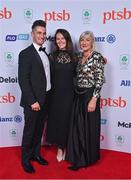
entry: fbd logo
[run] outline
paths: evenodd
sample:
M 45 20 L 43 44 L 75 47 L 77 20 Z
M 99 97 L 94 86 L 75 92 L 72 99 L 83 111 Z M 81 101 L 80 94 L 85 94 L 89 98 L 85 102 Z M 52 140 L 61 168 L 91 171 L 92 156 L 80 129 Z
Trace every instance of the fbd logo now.
M 120 86 L 129 87 L 131 87 L 131 80 L 122 80 L 120 84 Z
M 121 146 L 124 142 L 125 141 L 125 137 L 122 135 L 115 135 L 115 140 L 116 144 Z
M 18 34 L 18 40 L 28 40 L 29 38 L 29 34 Z
M 6 65 L 13 65 L 14 61 L 14 53 L 12 52 L 5 52 L 4 55 L 4 57 Z
M 24 19 L 28 22 L 30 23 L 32 21 L 33 17 L 33 10 L 28 8 L 29 9 L 24 9 Z
M 10 129 L 10 131 L 9 132 L 11 137 L 14 138 L 18 137 L 18 129 Z
M 101 124 L 103 125 L 107 124 L 107 119 L 101 119 Z
M 82 12 L 82 18 L 84 23 L 90 23 L 92 16 L 92 11 L 88 9 L 84 9 Z
M 127 54 L 123 54 L 121 55 L 120 56 L 119 61 L 121 69 L 124 70 L 128 69 L 129 63 L 129 55 Z

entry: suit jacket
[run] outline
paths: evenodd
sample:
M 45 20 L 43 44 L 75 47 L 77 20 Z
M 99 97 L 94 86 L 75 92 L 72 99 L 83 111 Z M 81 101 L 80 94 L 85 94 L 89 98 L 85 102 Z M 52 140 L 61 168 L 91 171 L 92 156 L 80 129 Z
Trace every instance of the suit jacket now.
M 32 45 L 21 51 L 19 55 L 18 75 L 18 79 L 20 87 L 22 92 L 20 105 L 23 107 L 31 106 L 33 103 L 38 102 L 39 102 L 40 106 L 43 106 L 45 101 L 46 93 L 46 86 L 47 82 L 46 81 L 46 77 L 44 67 L 41 59 L 38 53 L 32 43 Z

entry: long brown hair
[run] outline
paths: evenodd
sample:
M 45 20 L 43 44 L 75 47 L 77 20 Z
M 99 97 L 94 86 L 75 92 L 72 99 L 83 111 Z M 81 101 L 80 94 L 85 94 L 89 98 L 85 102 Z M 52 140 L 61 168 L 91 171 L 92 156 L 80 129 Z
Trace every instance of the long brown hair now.
M 58 56 L 59 52 L 60 51 L 58 46 L 56 42 L 56 37 L 58 33 L 61 33 L 65 39 L 66 41 L 66 50 L 69 54 L 72 60 L 73 57 L 74 59 L 74 53 L 73 44 L 70 34 L 67 30 L 63 29 L 57 29 L 54 37 L 54 49 L 53 54 L 55 58 Z

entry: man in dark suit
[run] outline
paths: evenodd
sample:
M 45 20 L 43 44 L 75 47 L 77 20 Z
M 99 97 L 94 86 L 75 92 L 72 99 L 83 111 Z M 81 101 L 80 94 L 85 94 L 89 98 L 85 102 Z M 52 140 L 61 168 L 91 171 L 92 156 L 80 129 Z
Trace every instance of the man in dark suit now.
M 48 57 L 46 53 L 43 50 L 42 46 L 45 41 L 46 37 L 46 25 L 45 21 L 41 20 L 37 20 L 33 23 L 32 27 L 32 31 L 31 33 L 33 41 L 32 45 L 21 51 L 19 55 L 19 61 L 18 74 L 19 84 L 22 92 L 20 105 L 24 108 L 24 113 L 25 123 L 23 132 L 22 145 L 22 165 L 25 171 L 29 173 L 33 173 L 36 171 L 35 170 L 31 163 L 31 160 L 36 161 L 40 164 L 43 165 L 48 165 L 48 162 L 43 158 L 42 158 L 40 154 L 41 140 L 43 132 L 45 120 L 45 118 L 47 114 L 47 101 L 48 91 L 49 91 L 51 87 L 50 80 L 50 67 Z

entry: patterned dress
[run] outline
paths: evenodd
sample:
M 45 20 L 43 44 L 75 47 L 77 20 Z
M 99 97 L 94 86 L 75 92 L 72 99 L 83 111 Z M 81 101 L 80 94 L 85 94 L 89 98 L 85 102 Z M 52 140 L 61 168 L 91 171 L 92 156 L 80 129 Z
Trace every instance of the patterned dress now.
M 75 99 L 73 105 L 72 122 L 71 120 L 70 131 L 68 141 L 67 152 L 66 159 L 72 163 L 76 166 L 80 167 L 83 166 L 87 166 L 92 164 L 99 160 L 100 156 L 100 121 L 101 117 L 100 112 L 100 105 L 99 107 L 100 99 L 100 91 L 104 82 L 104 59 L 101 54 L 95 51 L 91 54 L 91 55 L 86 61 L 86 62 L 82 64 L 82 54 L 80 53 L 78 57 L 79 57 L 79 61 L 76 69 L 77 73 L 75 93 Z M 87 110 L 87 106 L 89 102 L 93 96 L 97 97 L 97 101 L 96 108 L 94 112 L 88 112 Z

